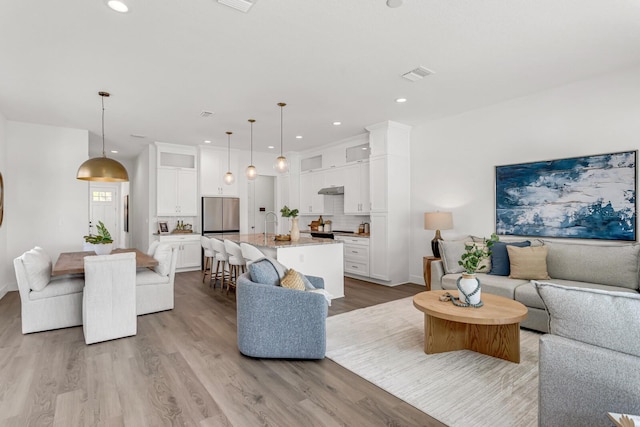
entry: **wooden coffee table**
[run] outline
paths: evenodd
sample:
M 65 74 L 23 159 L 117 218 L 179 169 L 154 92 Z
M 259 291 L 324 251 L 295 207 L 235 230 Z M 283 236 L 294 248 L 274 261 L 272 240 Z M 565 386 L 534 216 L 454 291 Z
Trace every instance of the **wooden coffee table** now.
M 506 298 L 482 292 L 481 298 L 485 306 L 479 308 L 467 307 L 457 307 L 450 301 L 440 301 L 439 297 L 448 291 L 441 290 L 423 292 L 415 295 L 413 300 L 414 306 L 425 314 L 425 342 L 424 349 L 425 353 L 430 354 L 466 349 L 507 360 L 516 363 L 520 363 L 520 330 L 519 323 L 527 317 L 527 308 L 519 302 Z M 455 296 L 457 291 L 450 291 Z

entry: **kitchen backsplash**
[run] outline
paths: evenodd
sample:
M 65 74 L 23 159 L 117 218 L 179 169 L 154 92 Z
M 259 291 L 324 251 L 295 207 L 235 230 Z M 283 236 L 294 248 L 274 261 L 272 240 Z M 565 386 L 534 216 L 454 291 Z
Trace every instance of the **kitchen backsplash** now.
M 323 215 L 323 220 L 332 220 L 332 230 L 340 230 L 357 232 L 359 224 L 370 221 L 369 215 L 344 215 L 344 196 L 340 195 L 341 196 L 325 196 L 324 201 L 326 214 Z M 300 229 L 308 229 L 308 225 L 314 220 L 318 220 L 318 215 L 300 215 Z M 331 214 L 328 212 L 334 212 Z

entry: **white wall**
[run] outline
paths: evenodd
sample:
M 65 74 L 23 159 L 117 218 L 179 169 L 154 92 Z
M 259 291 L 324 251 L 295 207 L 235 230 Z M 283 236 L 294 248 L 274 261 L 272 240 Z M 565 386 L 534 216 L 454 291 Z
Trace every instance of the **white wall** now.
M 8 255 L 8 237 L 6 218 L 2 225 L 0 225 L 0 298 L 2 298 L 6 293 L 9 287 L 9 285 L 15 281 L 13 270 L 12 260 Z M 7 151 L 6 132 L 6 120 L 0 112 L 0 172 L 6 180 L 6 167 L 7 163 L 6 156 Z
M 153 163 L 151 157 L 155 162 L 155 152 L 150 152 L 156 148 L 148 145 L 137 157 L 133 168 L 129 170 L 130 180 L 130 199 L 129 203 L 130 215 L 129 233 L 130 237 L 130 241 L 133 247 L 146 252 L 152 239 L 152 232 L 150 223 L 150 219 L 155 213 L 155 207 L 151 210 L 152 204 L 155 204 L 155 176 L 151 180 L 151 173 L 155 174 L 155 163 Z
M 82 250 L 83 237 L 88 229 L 89 206 L 88 199 L 88 182 L 76 180 L 78 166 L 88 158 L 88 131 L 73 129 L 6 121 L 6 159 L 4 179 L 5 183 L 5 221 L 2 227 L 7 234 L 7 255 L 2 257 L 3 269 L 10 265 L 10 271 L 13 272 L 12 259 L 37 245 L 43 247 L 55 261 L 61 252 Z M 10 286 L 12 290 L 17 289 L 13 275 Z
M 494 211 L 494 166 L 499 165 L 638 149 L 640 145 L 640 66 L 575 83 L 414 127 L 411 139 L 411 182 L 412 204 L 411 281 L 422 284 L 422 257 L 431 254 L 430 243 L 434 232 L 423 230 L 423 212 L 436 210 L 452 210 L 455 229 L 441 232 L 444 239 L 467 234 L 487 236 L 495 230 Z

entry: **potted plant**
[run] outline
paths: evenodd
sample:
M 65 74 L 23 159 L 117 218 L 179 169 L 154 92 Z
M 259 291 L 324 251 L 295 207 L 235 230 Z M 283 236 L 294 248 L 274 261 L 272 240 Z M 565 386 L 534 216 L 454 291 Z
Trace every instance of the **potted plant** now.
M 493 244 L 498 241 L 498 237 L 494 232 L 489 239 L 483 239 L 483 243 L 480 245 L 473 243 L 465 245 L 465 251 L 457 263 L 465 269 L 462 275 L 457 282 L 457 286 L 459 290 L 459 298 L 461 305 L 479 307 L 482 305 L 480 297 L 481 296 L 480 281 L 476 278 L 476 273 L 487 268 L 487 265 L 481 262 L 490 257 Z
M 98 235 L 92 235 L 92 234 L 84 236 L 85 242 L 94 245 L 93 247 L 96 254 L 101 255 L 105 255 L 111 253 L 113 246 L 113 240 L 109 232 L 105 226 L 102 221 L 99 221 L 97 227 Z
M 291 235 L 291 241 L 298 241 L 300 237 L 300 233 L 298 223 L 298 219 L 297 217 L 299 213 L 299 209 L 291 209 L 286 205 L 280 210 L 282 217 L 290 218 L 292 223 L 291 226 L 290 237 Z

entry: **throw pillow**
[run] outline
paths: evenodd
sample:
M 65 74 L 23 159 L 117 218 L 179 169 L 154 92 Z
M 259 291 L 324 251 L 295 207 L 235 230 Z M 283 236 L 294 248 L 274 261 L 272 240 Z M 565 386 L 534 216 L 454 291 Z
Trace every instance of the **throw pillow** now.
M 448 241 L 440 240 L 439 242 L 440 256 L 442 260 L 444 269 L 446 274 L 454 274 L 461 273 L 464 271 L 463 267 L 458 264 L 458 262 L 465 251 L 465 244 L 468 239 L 463 240 L 456 240 Z
M 280 283 L 282 287 L 292 289 L 305 291 L 305 285 L 303 280 L 300 274 L 293 269 L 289 269 L 285 275 L 281 280 Z
M 162 276 L 168 276 L 170 272 L 171 268 L 172 246 L 167 243 L 158 245 L 153 256 L 158 262 L 158 265 L 154 267 L 154 271 Z
M 491 269 L 488 274 L 503 276 L 508 276 L 510 273 L 510 267 L 509 258 L 506 246 L 526 247 L 530 246 L 530 241 L 516 242 L 511 242 L 507 243 L 498 241 L 500 242 L 495 242 L 492 248 L 491 263 Z
M 34 248 L 24 253 L 22 257 L 22 261 L 24 265 L 30 289 L 34 291 L 41 291 L 50 283 L 52 264 L 51 259 L 39 248 Z
M 506 245 L 509 259 L 510 269 L 509 277 L 514 279 L 537 280 L 545 280 L 550 278 L 547 271 L 547 260 L 548 248 L 544 246 L 518 247 L 513 245 Z
M 252 282 L 275 286 L 279 286 L 281 278 L 283 278 L 287 269 L 276 260 L 272 258 L 265 257 L 250 264 L 248 267 Z

